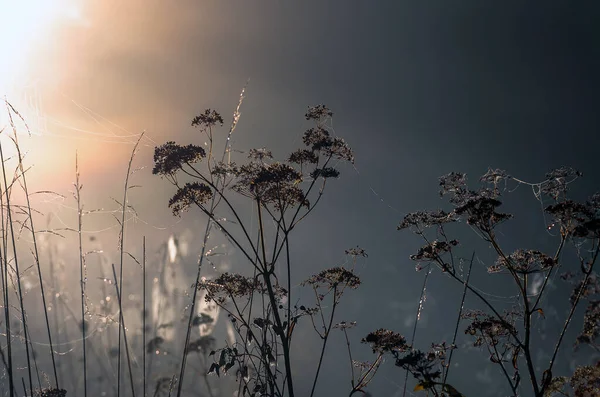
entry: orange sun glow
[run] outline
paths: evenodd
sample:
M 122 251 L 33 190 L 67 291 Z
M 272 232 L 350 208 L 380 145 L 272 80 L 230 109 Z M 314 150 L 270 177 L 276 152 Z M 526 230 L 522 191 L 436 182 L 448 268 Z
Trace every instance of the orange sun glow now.
M 31 107 L 31 103 L 24 97 L 26 87 L 30 86 L 33 80 L 31 73 L 33 69 L 30 64 L 32 58 L 48 38 L 53 28 L 63 21 L 71 19 L 79 19 L 79 11 L 75 0 L 0 0 L 0 96 L 19 108 L 22 113 L 28 113 L 27 109 Z M 0 128 L 6 125 L 6 113 L 2 107 L 0 111 Z

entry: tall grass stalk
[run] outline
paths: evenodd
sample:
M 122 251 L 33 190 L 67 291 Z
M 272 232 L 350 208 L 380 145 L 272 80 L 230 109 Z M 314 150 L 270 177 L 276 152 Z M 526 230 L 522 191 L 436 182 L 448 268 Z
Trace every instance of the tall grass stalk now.
M 451 365 L 453 354 L 456 344 L 456 340 L 458 333 L 458 331 L 464 308 L 464 303 L 465 301 L 471 274 L 473 264 L 475 257 L 475 252 L 473 252 L 469 263 L 469 267 L 468 272 L 466 278 L 464 282 L 464 286 L 462 296 L 454 332 L 450 351 L 447 364 L 447 368 L 444 374 L 442 389 L 446 383 L 449 372 Z M 516 389 L 512 391 L 516 394 Z
M 135 387 L 133 379 L 133 375 L 130 356 L 129 345 L 127 340 L 127 336 L 125 322 L 122 308 L 120 305 L 119 310 L 119 324 L 123 331 L 123 337 L 126 351 L 126 355 L 129 373 L 130 382 L 132 397 L 135 397 Z M 112 264 L 113 275 L 115 283 L 115 287 L 117 295 L 119 302 L 122 295 L 122 284 L 120 290 L 116 272 L 114 264 Z M 119 393 L 119 389 L 117 389 L 117 396 Z
M 418 323 L 420 319 L 426 293 L 427 282 L 432 270 L 428 268 L 425 275 L 422 286 L 415 316 L 413 328 L 411 338 L 410 346 L 414 346 L 414 345 Z M 403 397 L 406 396 L 407 387 L 409 372 L 408 367 L 405 372 L 404 386 L 403 391 Z
M 127 202 L 128 198 L 128 192 L 130 188 L 129 183 L 129 179 L 131 175 L 133 161 L 139 144 L 144 135 L 143 131 L 139 137 L 134 146 L 131 153 L 128 164 L 124 187 L 123 196 L 120 225 L 119 240 L 120 268 L 119 279 L 118 281 L 121 286 L 123 285 L 123 277 L 124 257 L 125 247 L 124 249 L 126 213 L 128 206 Z M 120 322 L 118 337 L 118 373 L 117 396 L 120 396 L 121 357 L 121 337 L 125 330 L 123 321 Z M 118 296 L 118 303 L 122 321 L 122 312 L 122 297 L 120 293 Z M 135 396 L 133 382 L 131 384 L 133 396 Z M 129 357 L 128 348 L 126 345 L 127 354 Z M 131 377 L 131 367 L 129 367 Z
M 5 206 L 4 192 L 0 191 L 0 212 L 2 231 L 2 273 L 3 299 L 5 320 L 7 349 L 7 355 L 8 357 L 7 366 L 9 381 L 9 388 L 10 396 L 14 397 L 14 377 L 13 372 L 12 339 L 10 316 L 10 301 L 8 291 L 9 282 L 8 281 L 9 276 L 8 267 L 8 258 L 7 237 L 5 225 L 5 218 L 3 210 Z M 4 130 L 3 128 L 0 132 L 0 136 Z
M 87 397 L 87 374 L 86 333 L 87 329 L 85 315 L 85 287 L 86 283 L 84 269 L 84 262 L 85 260 L 83 252 L 82 233 L 82 223 L 83 209 L 81 199 L 81 192 L 82 186 L 80 183 L 80 174 L 78 158 L 78 154 L 76 152 L 76 165 L 75 163 L 76 173 L 75 190 L 74 192 L 77 204 L 78 226 L 79 261 L 80 267 L 80 281 L 81 303 L 81 327 L 82 337 L 83 359 L 83 377 L 84 397 Z
M 142 321 L 142 343 L 143 365 L 142 367 L 143 371 L 143 397 L 146 397 L 146 389 L 147 385 L 146 376 L 146 320 L 147 316 L 146 299 L 146 236 L 143 236 L 142 263 L 142 298 L 143 302 Z
M 12 210 L 10 200 L 10 188 L 7 182 L 6 171 L 6 166 L 2 142 L 0 140 L 0 160 L 2 163 L 2 171 L 4 186 L 4 190 L 6 202 L 6 207 L 8 226 L 10 233 L 10 237 L 12 244 L 12 249 L 14 257 L 14 265 L 16 277 L 19 302 L 24 333 L 25 343 L 26 357 L 30 389 L 33 393 L 33 388 L 31 370 L 31 364 L 29 346 L 29 339 L 27 329 L 27 318 L 24 306 L 23 295 L 21 283 L 21 276 L 19 266 L 13 220 L 12 215 Z M 4 276 L 8 277 L 8 261 L 7 264 L 7 274 Z M 9 322 L 10 320 L 7 316 L 6 321 Z M 14 186 L 12 182 L 10 186 Z
M 15 124 L 11 113 L 15 113 L 24 122 L 26 121 L 9 102 L 7 102 L 9 118 L 13 131 L 13 139 L 17 153 L 18 166 L 20 171 L 20 181 L 25 195 L 27 215 L 30 225 L 30 230 L 33 243 L 33 252 L 39 280 L 44 315 L 49 343 L 49 346 L 56 389 L 60 389 L 59 385 L 56 365 L 51 331 L 49 322 L 45 292 L 37 242 L 36 231 L 34 224 L 29 192 L 23 162 L 23 158 L 18 141 L 18 137 Z M 28 131 L 27 123 L 25 124 Z

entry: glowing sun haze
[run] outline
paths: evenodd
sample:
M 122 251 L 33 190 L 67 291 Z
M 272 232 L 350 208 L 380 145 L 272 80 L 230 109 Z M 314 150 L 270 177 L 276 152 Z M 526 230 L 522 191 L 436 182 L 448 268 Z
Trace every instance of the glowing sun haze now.
M 91 25 L 84 16 L 85 0 L 0 0 L 0 97 L 7 100 L 20 116 L 13 115 L 17 133 L 36 135 L 31 139 L 20 139 L 19 144 L 24 153 L 30 153 L 29 159 L 35 158 L 34 164 L 45 162 L 45 170 L 50 164 L 53 170 L 61 162 L 60 157 L 67 157 L 70 164 L 75 152 L 73 144 L 55 137 L 57 128 L 51 128 L 58 118 L 63 124 L 65 119 L 51 108 L 49 113 L 44 105 L 52 105 L 56 100 L 56 93 L 50 87 L 56 87 L 63 76 L 58 71 L 65 68 L 71 61 L 71 57 L 60 59 L 56 56 L 58 49 L 69 46 L 70 39 L 63 34 L 69 28 L 86 28 Z M 0 129 L 5 128 L 2 138 L 12 135 L 6 128 L 10 123 L 9 116 L 2 103 L 0 107 Z M 11 144 L 4 145 L 4 150 L 9 152 L 13 149 Z M 27 124 L 27 129 L 20 120 L 21 115 Z M 52 150 L 58 155 L 51 156 Z
M 23 71 L 27 70 L 27 59 L 36 49 L 36 44 L 42 41 L 46 35 L 50 33 L 51 29 L 63 20 L 79 18 L 79 12 L 74 0 L 0 0 L 0 53 L 3 59 L 0 65 L 0 89 L 4 95 L 13 86 L 23 82 L 27 77 L 23 75 Z
M 19 108 L 22 113 L 31 116 L 27 108 L 23 92 L 25 88 L 34 80 L 34 63 L 30 60 L 50 39 L 53 31 L 61 22 L 80 19 L 79 8 L 74 0 L 0 0 L 0 55 L 2 59 L 0 66 L 0 95 Z M 0 120 L 1 125 L 6 125 L 6 115 L 3 111 Z

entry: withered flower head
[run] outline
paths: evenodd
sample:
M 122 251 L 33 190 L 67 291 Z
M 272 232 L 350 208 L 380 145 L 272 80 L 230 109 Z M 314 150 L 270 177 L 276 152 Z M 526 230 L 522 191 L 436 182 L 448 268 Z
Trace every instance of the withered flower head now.
M 345 250 L 345 254 L 354 257 L 360 256 L 364 257 L 368 257 L 368 255 L 364 249 L 357 246 L 358 247 L 347 249 L 349 250 Z
M 340 174 L 339 171 L 331 167 L 326 167 L 322 168 L 318 168 L 311 172 L 310 176 L 314 179 L 321 178 L 327 179 L 328 178 L 338 178 Z
M 211 280 L 204 280 L 198 283 L 198 288 L 206 291 L 205 300 L 208 302 L 214 301 L 221 304 L 225 302 L 227 298 L 231 298 L 248 296 L 256 292 L 264 292 L 264 286 L 260 281 L 252 277 L 246 277 L 239 274 L 226 273 L 221 274 L 218 278 Z
M 424 227 L 439 226 L 447 223 L 454 222 L 458 219 L 454 213 L 448 213 L 440 209 L 433 211 L 419 211 L 407 214 L 397 228 L 399 230 L 411 227 L 417 227 L 419 228 Z
M 204 113 L 197 116 L 193 118 L 191 125 L 195 127 L 199 127 L 200 129 L 204 130 L 217 124 L 223 125 L 224 121 L 219 113 L 215 111 L 210 109 L 206 109 Z
M 342 287 L 346 286 L 356 290 L 361 283 L 360 279 L 353 272 L 342 267 L 334 267 L 336 268 L 326 269 L 304 281 L 301 285 L 310 285 L 316 288 L 321 288 L 332 289 L 336 287 Z
M 484 342 L 491 346 L 495 346 L 502 340 L 508 341 L 512 334 L 516 334 L 517 330 L 512 323 L 518 314 L 513 311 L 505 313 L 502 320 L 496 317 L 487 314 L 481 311 L 472 310 L 464 313 L 461 317 L 471 319 L 471 324 L 465 329 L 465 333 L 477 337 L 474 346 L 482 346 Z
M 360 342 L 370 344 L 374 353 L 381 353 L 404 352 L 410 349 L 406 342 L 406 339 L 401 335 L 392 331 L 384 329 L 380 329 L 370 333 Z
M 174 196 L 169 201 L 168 207 L 171 208 L 174 215 L 179 216 L 183 212 L 188 210 L 192 204 L 200 205 L 205 204 L 212 196 L 212 191 L 210 187 L 205 184 L 197 182 L 187 183 L 182 187 L 178 189 Z
M 570 167 L 560 167 L 562 168 L 555 169 L 546 174 L 546 181 L 541 186 L 541 191 L 556 200 L 557 200 L 568 191 L 567 185 L 577 178 L 583 176 L 582 173 Z
M 332 145 L 333 141 L 329 133 L 325 128 L 319 127 L 314 127 L 309 129 L 304 133 L 303 137 L 303 141 L 306 146 L 310 147 L 313 152 L 321 150 Z
M 591 300 L 588 305 L 585 312 L 583 322 L 583 328 L 582 332 L 578 335 L 576 341 L 576 346 L 584 343 L 587 344 L 594 345 L 596 340 L 600 337 L 600 300 Z
M 568 199 L 546 207 L 545 211 L 553 216 L 555 222 L 559 223 L 565 232 L 572 234 L 575 237 L 580 237 L 597 238 L 600 234 L 600 200 L 597 194 L 589 199 L 585 204 Z
M 172 141 L 168 142 L 155 148 L 154 155 L 154 163 L 153 174 L 166 175 L 172 175 L 181 168 L 184 164 L 188 163 L 192 164 L 200 161 L 204 157 L 206 156 L 205 150 L 201 147 L 194 145 L 181 146 Z
M 305 115 L 306 120 L 310 120 L 321 121 L 325 119 L 334 116 L 330 109 L 325 106 L 321 104 L 316 106 L 308 107 L 308 111 Z
M 347 143 L 341 138 L 337 137 L 333 139 L 331 145 L 325 147 L 325 153 L 333 158 L 354 163 L 354 153 Z
M 518 273 L 523 274 L 529 274 L 547 270 L 551 268 L 557 264 L 555 260 L 542 252 L 535 250 L 526 250 L 520 249 L 510 254 L 507 258 L 499 257 L 494 265 L 488 268 L 488 272 L 492 273 L 507 268 L 512 269 Z
M 43 389 L 41 392 L 41 397 L 65 397 L 67 393 L 67 391 L 63 389 L 51 388 L 53 389 Z
M 313 152 L 320 152 L 329 157 L 354 163 L 354 153 L 347 143 L 342 138 L 336 137 L 332 137 L 327 129 L 320 125 L 309 129 L 303 134 L 303 142 Z
M 599 389 L 600 391 L 600 361 L 595 364 L 596 365 L 582 366 L 578 367 L 571 378 L 570 384 L 574 391 L 574 395 L 584 397 L 597 395 Z
M 498 169 L 493 169 L 489 168 L 487 172 L 480 178 L 480 181 L 492 184 L 495 186 L 497 185 L 503 180 L 510 178 L 506 171 Z
M 302 179 L 302 174 L 287 164 L 279 163 L 268 164 L 252 162 L 239 168 L 237 182 L 233 185 L 233 189 L 239 193 L 254 199 L 260 199 L 263 204 L 273 204 L 276 209 L 280 210 L 284 207 L 297 204 L 308 206 L 309 204 L 304 195 L 304 193 L 297 185 Z
M 272 153 L 271 151 L 265 148 L 259 148 L 257 149 L 250 149 L 249 152 L 248 158 L 255 160 L 260 160 L 271 159 L 273 158 Z
M 453 246 L 458 246 L 458 240 L 452 240 L 448 242 L 435 240 L 434 241 L 420 248 L 417 254 L 410 255 L 410 259 L 416 261 L 432 261 L 436 260 L 443 254 L 451 251 Z
M 460 194 L 466 190 L 466 174 L 464 173 L 451 172 L 451 173 L 444 175 L 439 178 L 440 196 L 448 194 Z
M 318 157 L 316 153 L 310 150 L 304 149 L 300 149 L 290 154 L 288 160 L 290 163 L 301 164 L 316 164 L 318 161 Z
M 358 323 L 355 321 L 348 322 L 344 321 L 341 321 L 341 322 L 334 325 L 333 324 L 333 328 L 339 329 L 343 330 L 353 328 Z
M 506 220 L 512 218 L 512 214 L 500 213 L 495 210 L 503 203 L 495 198 L 495 193 L 489 189 L 481 189 L 478 191 L 469 191 L 459 198 L 456 203 L 455 214 L 459 216 L 466 215 L 468 224 L 476 226 L 483 229 L 491 229 Z

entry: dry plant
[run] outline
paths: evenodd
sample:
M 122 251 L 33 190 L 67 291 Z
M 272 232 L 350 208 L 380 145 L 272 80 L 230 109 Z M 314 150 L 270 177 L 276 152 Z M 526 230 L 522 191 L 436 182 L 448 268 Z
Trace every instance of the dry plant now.
M 303 147 L 291 153 L 285 161 L 275 161 L 267 148 L 250 149 L 239 165 L 232 159 L 232 135 L 239 121 L 243 90 L 220 152 L 216 155 L 217 128 L 225 123 L 219 113 L 208 109 L 191 121 L 207 138 L 206 146 L 168 142 L 155 148 L 153 173 L 167 180 L 177 189 L 167 205 L 177 217 L 197 210 L 206 220 L 184 325 L 181 355 L 175 354 L 176 370 L 152 379 L 152 357 L 166 342 L 158 335 L 156 323 L 152 339 L 146 340 L 146 243 L 144 237 L 141 261 L 125 250 L 126 214 L 133 210 L 128 199 L 133 160 L 143 135 L 137 140 L 130 156 L 118 213 L 118 267 L 113 263 L 111 275 L 104 275 L 101 294 L 116 297 L 96 314 L 88 301 L 87 256 L 99 252 L 84 250 L 82 216 L 94 211 L 84 211 L 78 161 L 73 194 L 77 207 L 77 227 L 69 230 L 78 234 L 79 287 L 77 315 L 58 293 L 48 306 L 44 285 L 57 292 L 55 259 L 49 254 L 50 276 L 43 274 L 36 236 L 43 232 L 59 232 L 35 229 L 26 175 L 13 118 L 24 119 L 5 101 L 13 133 L 10 138 L 17 149 L 14 169 L 10 168 L 0 140 L 2 175 L 0 182 L 0 256 L 3 312 L 2 326 L 7 342 L 0 347 L 0 358 L 6 374 L 8 394 L 64 397 L 67 393 L 58 375 L 65 376 L 53 340 L 47 307 L 54 306 L 55 324 L 69 318 L 76 322 L 80 338 L 75 341 L 82 349 L 80 372 L 72 354 L 65 355 L 73 393 L 86 396 L 98 393 L 92 374 L 102 373 L 116 396 L 124 394 L 149 396 L 200 394 L 200 390 L 188 390 L 185 378 L 193 369 L 207 396 L 223 395 L 208 375 L 233 374 L 237 396 L 297 396 L 304 392 L 294 380 L 295 369 L 302 364 L 292 359 L 293 346 L 299 343 L 297 327 L 305 327 L 319 338 L 309 396 L 319 396 L 319 381 L 327 348 L 335 329 L 346 342 L 351 385 L 339 394 L 370 395 L 367 389 L 387 357 L 391 356 L 404 378 L 404 396 L 410 374 L 416 379 L 415 391 L 434 396 L 460 397 L 455 380 L 449 376 L 461 324 L 475 346 L 487 353 L 500 372 L 511 395 L 550 396 L 556 394 L 586 397 L 600 395 L 600 364 L 579 366 L 569 377 L 555 375 L 559 351 L 568 339 L 567 329 L 585 300 L 582 330 L 575 340 L 576 348 L 600 349 L 600 281 L 594 269 L 600 249 L 600 194 L 580 203 L 568 197 L 569 186 L 582 175 L 569 167 L 551 171 L 541 183 L 528 183 L 499 170 L 490 170 L 479 179 L 483 186 L 470 191 L 465 174 L 451 173 L 440 178 L 441 196 L 449 198 L 450 210 L 416 211 L 405 216 L 398 228 L 412 231 L 425 242 L 411 258 L 425 274 L 410 340 L 391 330 L 377 329 L 360 340 L 371 347 L 375 358 L 368 363 L 355 360 L 348 331 L 357 323 L 335 320 L 342 297 L 362 284 L 355 267 L 368 255 L 359 247 L 346 250 L 347 261 L 300 281 L 293 275 L 296 264 L 291 252 L 295 228 L 314 211 L 331 179 L 339 177 L 338 165 L 354 162 L 354 151 L 332 130 L 332 112 L 323 105 L 310 107 L 304 117 L 314 125 L 303 134 Z M 501 229 L 513 216 L 498 210 L 511 184 L 530 186 L 544 207 L 549 241 L 556 244 L 549 255 L 540 249 L 520 249 L 508 253 Z M 431 344 L 429 351 L 416 350 L 417 323 L 422 313 L 426 287 L 436 269 L 462 289 L 452 341 Z M 52 367 L 52 379 L 38 367 L 39 352 L 34 351 L 22 286 L 23 266 L 16 244 L 24 233 L 31 236 L 32 269 L 37 272 Z M 466 225 L 491 248 L 496 260 L 487 267 L 491 277 L 507 276 L 518 298 L 505 307 L 493 301 L 470 281 L 475 259 L 480 260 L 474 249 L 467 249 L 468 255 L 458 254 L 464 244 L 452 236 L 454 228 Z M 541 371 L 537 369 L 535 322 L 544 321 L 552 281 L 559 279 L 572 287 L 568 311 L 556 333 L 549 360 Z M 142 270 L 142 331 L 133 337 L 126 326 L 124 292 L 129 286 L 124 277 L 125 258 L 133 259 Z M 213 251 L 206 245 L 213 234 L 225 236 L 241 257 L 243 273 L 222 272 L 213 278 L 204 276 Z M 211 326 L 215 319 L 197 309 L 203 299 L 227 313 L 232 338 L 219 347 L 215 337 L 207 333 L 192 341 L 192 327 Z M 98 351 L 88 327 L 93 316 L 101 317 L 118 332 L 117 348 L 109 341 L 110 355 Z M 486 310 L 465 310 L 466 298 L 476 299 Z M 20 188 L 26 198 L 25 205 L 14 204 L 14 189 Z M 292 293 L 292 285 L 304 287 L 309 294 Z M 244 211 L 249 211 L 258 221 L 247 223 Z M 123 386 L 122 373 L 126 370 L 128 387 Z M 136 358 L 135 350 L 142 352 L 141 364 Z M 307 294 L 311 302 L 299 303 Z M 24 368 L 27 377 L 16 376 Z M 114 291 L 107 291 L 105 284 L 114 286 Z M 56 340 L 62 345 L 60 332 Z
M 566 333 L 581 300 L 589 300 L 584 316 L 583 330 L 577 338 L 576 347 L 585 344 L 597 350 L 597 340 L 600 333 L 600 284 L 594 268 L 600 251 L 600 195 L 596 194 L 583 203 L 569 198 L 568 192 L 570 184 L 583 175 L 572 168 L 562 167 L 549 172 L 541 183 L 529 183 L 510 176 L 504 171 L 491 169 L 480 178 L 481 186 L 475 190 L 468 189 L 466 174 L 452 172 L 440 178 L 440 196 L 449 197 L 452 210 L 418 211 L 405 216 L 397 229 L 409 229 L 422 238 L 425 244 L 410 259 L 417 262 L 417 270 L 438 268 L 447 278 L 463 285 L 464 290 L 456 326 L 463 320 L 468 324 L 464 332 L 474 338 L 474 346 L 483 349 L 502 373 L 512 396 L 531 395 L 538 397 L 560 394 L 584 397 L 600 395 L 600 362 L 593 366 L 580 366 L 571 377 L 553 375 L 559 350 L 564 342 Z M 416 390 L 422 390 L 432 395 L 457 397 L 463 395 L 447 382 L 453 352 L 456 347 L 456 330 L 451 344 L 433 344 L 430 351 L 425 352 L 407 347 L 404 339 L 399 337 L 390 342 L 390 331 L 380 330 L 364 339 L 373 345 L 374 352 L 387 352 L 394 356 L 396 365 L 411 373 L 417 380 Z M 518 249 L 511 253 L 502 248 L 503 233 L 498 231 L 514 216 L 499 211 L 504 193 L 509 192 L 508 183 L 531 186 L 538 201 L 551 203 L 544 208 L 545 216 L 551 219 L 546 230 L 556 246 L 550 255 L 535 249 Z M 507 275 L 518 297 L 507 309 L 489 300 L 486 294 L 471 284 L 469 279 L 475 252 L 471 257 L 468 273 L 464 274 L 458 252 L 461 244 L 450 236 L 454 225 L 466 225 L 491 248 L 498 259 L 486 269 L 491 276 Z M 536 342 L 533 332 L 533 320 L 544 321 L 549 282 L 557 276 L 572 281 L 574 287 L 569 300 L 570 308 L 555 336 L 555 342 L 550 358 L 541 372 L 536 371 L 536 359 L 532 347 Z M 465 294 L 475 296 L 488 310 L 463 310 Z M 533 287 L 534 277 L 541 277 L 541 285 Z M 572 249 L 571 257 L 567 252 Z
M 214 156 L 214 127 L 224 123 L 219 113 L 208 109 L 191 123 L 207 135 L 207 149 L 192 144 L 184 146 L 170 142 L 155 148 L 153 173 L 162 176 L 178 189 L 168 203 L 175 216 L 195 207 L 208 218 L 197 274 L 196 289 L 205 291 L 205 299 L 216 304 L 228 314 L 236 334 L 234 342 L 209 353 L 215 358 L 207 372 L 219 375 L 235 371 L 238 387 L 238 395 L 255 396 L 261 395 L 294 396 L 296 392 L 292 370 L 291 349 L 295 328 L 305 316 L 322 340 L 322 349 L 312 388 L 314 394 L 325 350 L 333 324 L 335 310 L 344 291 L 359 287 L 360 280 L 353 270 L 340 267 L 324 270 L 302 284 L 313 289 L 316 299 L 315 307 L 294 306 L 290 285 L 297 284 L 293 277 L 293 260 L 290 255 L 291 235 L 296 226 L 312 212 L 321 199 L 328 181 L 338 177 L 337 162 L 354 162 L 353 152 L 343 139 L 335 136 L 331 126 L 332 111 L 322 105 L 307 109 L 306 119 L 316 124 L 302 136 L 305 147 L 293 152 L 285 162 L 274 161 L 271 151 L 264 148 L 250 149 L 247 163 L 239 165 L 231 161 L 231 134 L 240 115 L 237 107 L 221 159 Z M 212 229 L 224 234 L 241 253 L 249 265 L 246 274 L 224 273 L 213 279 L 202 278 L 200 274 L 205 256 L 208 236 Z M 253 227 L 242 220 L 241 207 L 232 195 L 244 198 L 257 215 L 258 224 Z M 198 343 L 191 342 L 187 337 L 178 384 L 177 397 L 181 395 L 187 355 L 199 348 Z M 324 314 L 323 303 L 331 299 L 331 312 Z M 194 294 L 190 316 L 191 324 L 196 296 Z M 207 165 L 203 171 L 198 166 L 202 160 Z

